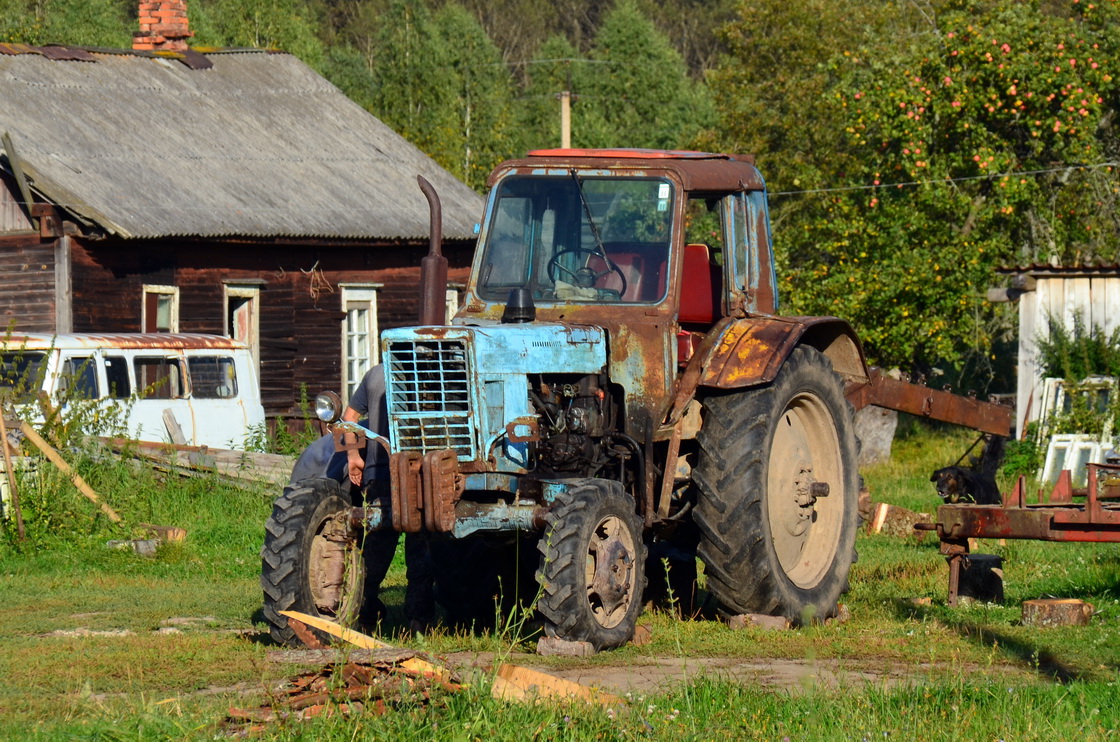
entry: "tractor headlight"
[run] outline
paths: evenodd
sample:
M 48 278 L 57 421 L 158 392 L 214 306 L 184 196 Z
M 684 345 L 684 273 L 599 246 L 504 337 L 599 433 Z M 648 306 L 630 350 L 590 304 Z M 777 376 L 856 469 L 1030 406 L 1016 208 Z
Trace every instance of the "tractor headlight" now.
M 342 410 L 342 404 L 340 396 L 332 391 L 326 391 L 317 395 L 314 401 L 315 411 L 316 416 L 325 423 L 332 423 L 336 421 L 340 418 Z

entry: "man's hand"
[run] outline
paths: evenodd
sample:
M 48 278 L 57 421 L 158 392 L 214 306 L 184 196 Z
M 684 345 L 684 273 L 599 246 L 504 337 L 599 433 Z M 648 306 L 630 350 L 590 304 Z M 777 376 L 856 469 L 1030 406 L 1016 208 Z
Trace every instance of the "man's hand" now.
M 348 452 L 348 469 L 351 482 L 356 486 L 361 486 L 363 473 L 365 463 L 361 455 L 358 451 L 352 450 Z
M 347 450 L 349 478 L 354 485 L 360 487 L 362 483 L 362 478 L 365 464 L 364 459 L 364 452 L 356 449 Z M 347 407 L 343 414 L 341 419 L 346 422 L 358 422 L 361 416 L 359 412 L 351 407 Z M 354 443 L 357 439 L 353 433 L 344 433 L 344 440 L 348 445 Z

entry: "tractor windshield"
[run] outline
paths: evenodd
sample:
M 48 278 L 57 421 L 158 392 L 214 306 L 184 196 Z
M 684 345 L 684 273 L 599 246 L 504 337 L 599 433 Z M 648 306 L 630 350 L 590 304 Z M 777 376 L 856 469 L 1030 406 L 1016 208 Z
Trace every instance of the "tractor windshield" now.
M 487 231 L 477 287 L 482 298 L 505 301 L 514 288 L 529 288 L 537 302 L 620 303 L 654 303 L 665 297 L 667 264 L 674 209 L 674 187 L 667 179 L 640 177 L 586 177 L 572 171 L 565 175 L 507 177 L 498 187 Z

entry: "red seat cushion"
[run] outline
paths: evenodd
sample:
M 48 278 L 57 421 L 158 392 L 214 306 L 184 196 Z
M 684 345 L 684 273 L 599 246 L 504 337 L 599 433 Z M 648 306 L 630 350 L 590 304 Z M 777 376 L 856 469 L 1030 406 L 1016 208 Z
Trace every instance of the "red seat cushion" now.
M 687 244 L 684 252 L 679 313 L 679 323 L 712 325 L 720 315 L 721 269 L 710 261 L 708 246 L 704 244 Z

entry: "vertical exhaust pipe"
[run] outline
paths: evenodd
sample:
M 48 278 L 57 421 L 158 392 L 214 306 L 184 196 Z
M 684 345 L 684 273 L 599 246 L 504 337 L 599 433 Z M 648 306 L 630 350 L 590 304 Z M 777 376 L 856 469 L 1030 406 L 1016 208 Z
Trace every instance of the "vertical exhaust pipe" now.
M 440 200 L 433 186 L 423 176 L 417 175 L 418 184 L 428 201 L 430 212 L 430 230 L 429 253 L 421 260 L 421 296 L 419 325 L 442 325 L 446 323 L 446 302 L 448 262 L 441 252 L 442 238 L 442 213 Z

